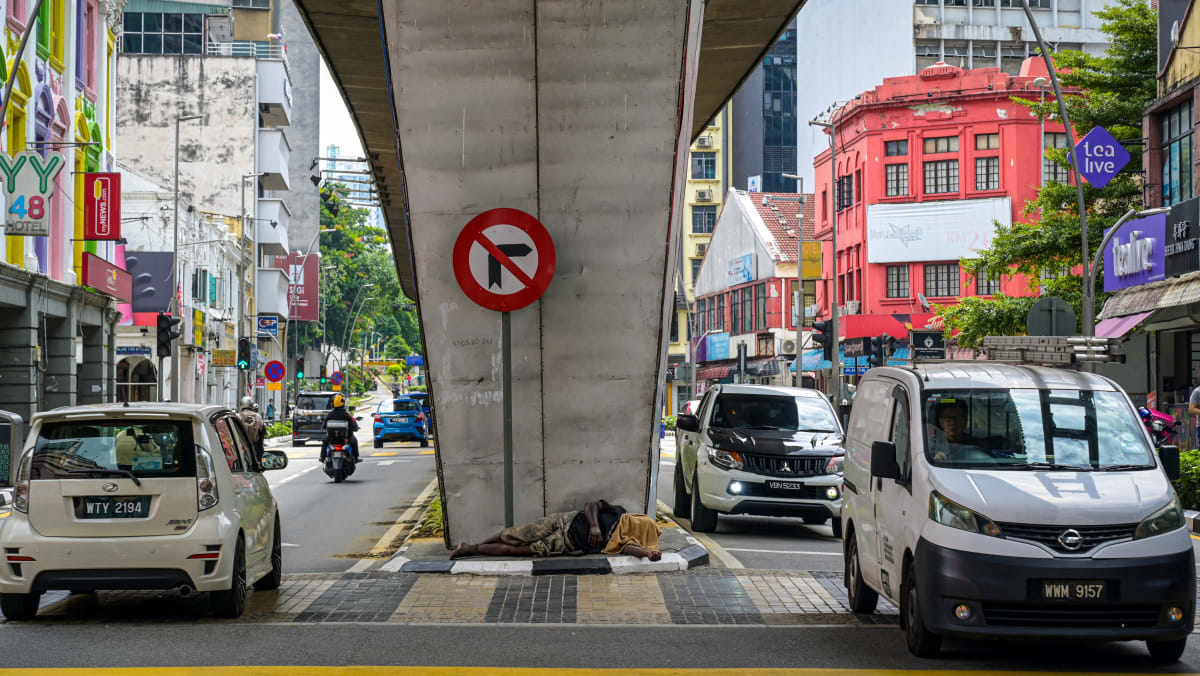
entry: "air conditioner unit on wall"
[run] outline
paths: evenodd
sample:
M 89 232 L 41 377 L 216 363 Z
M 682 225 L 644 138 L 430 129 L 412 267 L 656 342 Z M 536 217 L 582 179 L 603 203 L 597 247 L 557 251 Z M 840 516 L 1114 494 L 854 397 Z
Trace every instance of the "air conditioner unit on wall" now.
M 696 252 L 697 256 L 701 257 L 705 256 L 707 251 L 708 245 L 707 243 L 701 243 L 696 245 Z
M 712 190 L 698 190 L 697 193 L 697 201 L 704 202 L 712 202 Z
M 846 315 L 855 315 L 859 314 L 861 301 L 848 301 L 842 309 L 842 313 Z
M 697 148 L 712 148 L 712 141 L 711 137 L 707 136 L 702 136 L 697 139 L 696 144 Z
M 794 340 L 786 339 L 781 341 L 780 354 L 796 354 L 796 341 Z

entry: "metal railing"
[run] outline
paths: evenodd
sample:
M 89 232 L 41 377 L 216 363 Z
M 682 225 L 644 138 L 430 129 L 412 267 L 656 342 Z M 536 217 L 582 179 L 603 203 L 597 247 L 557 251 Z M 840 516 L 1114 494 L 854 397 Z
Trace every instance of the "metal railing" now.
M 287 56 L 285 47 L 281 44 L 246 41 L 220 42 L 208 41 L 206 47 L 206 55 L 242 57 L 264 59 L 281 59 L 287 66 Z

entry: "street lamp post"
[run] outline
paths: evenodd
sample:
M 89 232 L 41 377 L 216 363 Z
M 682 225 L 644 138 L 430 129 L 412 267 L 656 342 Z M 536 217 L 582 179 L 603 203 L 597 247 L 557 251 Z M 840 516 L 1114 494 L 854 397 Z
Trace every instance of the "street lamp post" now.
M 303 255 L 301 262 L 302 270 L 307 258 L 311 253 L 321 234 L 335 231 L 329 227 L 324 229 L 319 229 L 314 235 Z M 295 340 L 287 342 L 295 345 L 295 352 L 289 356 L 287 348 L 284 349 L 284 357 L 286 362 L 291 363 L 292 356 L 299 356 L 299 320 L 295 321 Z M 296 294 L 293 288 L 295 286 L 290 278 L 290 269 L 289 272 L 289 296 L 288 300 L 289 316 L 288 321 L 291 322 L 295 312 L 295 308 Z M 318 296 L 320 292 L 320 276 L 318 273 Z
M 182 320 L 181 289 L 179 254 L 179 166 L 180 122 L 202 119 L 202 115 L 177 115 L 175 119 L 174 140 L 174 172 L 173 261 L 174 276 L 176 284 L 172 292 L 176 316 Z M 171 398 L 173 402 L 179 402 L 181 387 L 181 369 L 180 348 L 177 344 L 172 350 L 172 391 Z
M 835 397 L 835 406 L 842 396 L 842 381 L 840 352 L 837 262 L 838 258 L 837 235 L 837 224 L 838 200 L 836 154 L 836 110 L 828 122 L 813 120 L 808 124 L 828 130 L 830 147 L 831 181 L 830 191 L 833 203 L 832 208 L 831 264 L 832 268 L 830 301 L 831 315 L 830 324 L 833 361 L 831 382 L 836 384 L 829 393 Z
M 257 219 L 250 221 L 253 231 L 248 231 L 245 201 L 245 183 L 247 179 L 262 176 L 264 172 L 256 172 L 242 175 L 239 183 L 240 203 L 239 220 L 243 237 L 249 235 L 251 242 L 251 291 L 252 301 L 251 306 L 255 313 L 257 312 L 257 304 L 254 296 L 257 292 L 256 282 L 257 280 L 256 273 L 258 265 L 257 246 Z M 241 336 L 250 337 L 253 345 L 257 345 L 257 337 L 256 316 L 249 319 L 249 332 L 244 322 L 241 328 Z M 248 382 L 249 377 L 247 373 L 239 370 L 239 397 L 247 394 L 251 391 Z M 244 311 L 241 318 L 245 319 Z
M 698 367 L 696 362 L 695 345 L 709 335 L 718 332 L 714 329 L 709 329 L 695 339 L 688 341 L 688 358 L 690 365 L 690 384 L 689 397 L 696 397 L 697 373 Z

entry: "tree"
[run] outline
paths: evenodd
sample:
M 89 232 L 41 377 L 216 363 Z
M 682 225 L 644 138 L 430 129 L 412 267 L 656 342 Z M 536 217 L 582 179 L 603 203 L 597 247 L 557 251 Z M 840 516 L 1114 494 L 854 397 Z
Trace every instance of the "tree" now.
M 1082 93 L 1065 93 L 1068 110 L 1078 138 L 1097 126 L 1105 126 L 1120 142 L 1128 143 L 1134 160 L 1103 189 L 1084 184 L 1090 256 L 1093 261 L 1104 233 L 1130 208 L 1141 209 L 1144 199 L 1141 160 L 1142 112 L 1156 96 L 1157 34 L 1156 13 L 1142 0 L 1116 0 L 1096 13 L 1111 44 L 1104 56 L 1093 56 L 1081 51 L 1065 50 L 1053 56 L 1063 87 L 1076 88 Z M 964 269 L 973 277 L 985 269 L 1030 276 L 1031 286 L 1070 302 L 1080 317 L 1082 294 L 1080 227 L 1075 186 L 1052 182 L 1042 187 L 1036 200 L 1025 204 L 1025 222 L 1016 222 L 1010 227 L 998 226 L 990 248 L 980 252 L 979 259 L 961 261 Z M 946 330 L 958 332 L 958 343 L 963 346 L 975 346 L 984 335 L 1023 335 L 1029 309 L 1037 298 L 1012 297 L 1001 294 L 991 299 L 965 298 L 960 305 L 939 307 L 935 313 L 944 319 Z M 1056 117 L 1055 102 L 1044 103 L 1013 97 L 1042 117 Z M 1067 167 L 1067 150 L 1046 150 L 1047 156 Z M 1101 292 L 1096 296 L 1097 310 L 1109 296 Z M 1102 261 L 1098 261 L 1097 278 L 1102 279 Z M 1041 280 L 1047 272 L 1052 280 Z

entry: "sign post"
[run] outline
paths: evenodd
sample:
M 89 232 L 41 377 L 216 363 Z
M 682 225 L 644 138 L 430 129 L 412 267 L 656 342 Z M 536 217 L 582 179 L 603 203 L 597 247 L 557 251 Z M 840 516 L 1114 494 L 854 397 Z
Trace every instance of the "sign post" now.
M 504 482 L 505 492 L 505 523 L 508 528 L 514 525 L 513 482 L 511 312 L 526 307 L 541 297 L 553 279 L 556 257 L 553 243 L 547 230 L 536 218 L 523 211 L 507 208 L 497 208 L 483 212 L 468 222 L 455 241 L 452 254 L 453 271 L 459 286 L 470 299 L 482 307 L 502 313 L 501 353 L 502 359 Z

